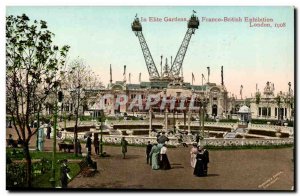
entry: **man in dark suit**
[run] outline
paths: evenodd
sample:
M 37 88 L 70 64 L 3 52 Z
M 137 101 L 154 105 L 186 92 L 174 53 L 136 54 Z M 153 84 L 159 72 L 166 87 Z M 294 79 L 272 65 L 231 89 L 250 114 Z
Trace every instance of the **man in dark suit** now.
M 67 159 L 65 159 L 65 161 L 64 159 L 60 169 L 60 174 L 61 178 L 60 176 L 61 184 L 62 188 L 67 188 L 68 182 L 68 180 L 71 180 L 71 178 L 69 174 L 70 170 L 68 167 L 67 163 L 68 163 Z
M 199 133 L 198 132 L 196 135 L 195 141 L 197 144 L 198 146 L 200 139 Z
M 151 159 L 150 154 L 152 147 L 152 145 L 149 140 L 148 143 L 146 147 L 146 158 L 147 164 L 148 164 L 150 160 L 150 166 L 151 164 Z
M 204 175 L 207 176 L 208 165 L 209 161 L 209 153 L 207 149 L 205 148 L 203 148 L 203 157 L 204 155 L 203 163 Z
M 88 134 L 86 143 L 87 153 L 89 155 L 91 155 L 91 146 L 92 142 L 90 134 L 89 136 Z

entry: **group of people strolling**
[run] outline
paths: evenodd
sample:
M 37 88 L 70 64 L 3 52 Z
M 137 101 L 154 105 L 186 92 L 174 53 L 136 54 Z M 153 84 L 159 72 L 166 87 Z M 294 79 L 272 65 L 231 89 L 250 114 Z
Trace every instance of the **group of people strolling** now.
M 198 177 L 207 176 L 207 172 L 209 160 L 209 152 L 202 146 L 197 146 L 197 143 L 194 143 L 193 146 L 190 151 L 191 157 L 191 161 L 190 159 L 191 165 L 192 168 L 193 166 L 194 170 L 193 174 Z
M 91 155 L 92 147 L 92 141 L 91 136 L 92 135 L 88 134 L 86 140 L 86 144 L 87 154 Z M 95 154 L 98 155 L 99 155 L 99 140 L 97 135 L 95 138 L 94 136 L 94 140 L 93 142 L 95 149 Z
M 167 153 L 167 149 L 166 144 L 162 143 L 156 143 L 156 142 L 152 145 L 149 140 L 146 151 L 147 160 L 147 164 L 150 164 L 152 169 L 155 170 L 161 169 L 163 170 L 167 170 L 172 168 L 168 159 Z

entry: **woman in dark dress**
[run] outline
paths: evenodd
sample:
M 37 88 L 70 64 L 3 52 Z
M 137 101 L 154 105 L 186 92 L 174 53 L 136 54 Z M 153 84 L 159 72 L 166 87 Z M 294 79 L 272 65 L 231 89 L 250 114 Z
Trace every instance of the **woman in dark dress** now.
M 194 169 L 194 173 L 192 173 L 196 176 L 200 177 L 205 176 L 204 173 L 204 157 L 205 159 L 202 148 L 200 146 L 199 151 L 196 157 L 196 161 L 197 159 L 196 164 Z
M 162 148 L 161 149 L 160 154 L 161 158 L 161 162 L 160 163 L 161 169 L 166 170 L 171 169 L 171 168 L 167 155 L 167 148 L 165 144 L 164 144 Z

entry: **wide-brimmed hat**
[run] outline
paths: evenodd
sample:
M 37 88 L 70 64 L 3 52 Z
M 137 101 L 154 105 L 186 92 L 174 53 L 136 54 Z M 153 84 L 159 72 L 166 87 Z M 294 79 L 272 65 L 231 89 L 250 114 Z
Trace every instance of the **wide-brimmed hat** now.
M 203 150 L 204 148 L 204 146 L 198 146 L 199 151 L 200 150 Z

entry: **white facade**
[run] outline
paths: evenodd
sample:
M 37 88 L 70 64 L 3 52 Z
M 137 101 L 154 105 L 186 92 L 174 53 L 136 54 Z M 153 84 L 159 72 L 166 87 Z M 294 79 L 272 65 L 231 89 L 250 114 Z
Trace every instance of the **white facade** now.
M 293 92 L 290 87 L 288 91 L 288 92 L 283 93 L 281 90 L 276 96 L 274 93 L 274 86 L 273 84 L 272 86 L 270 82 L 267 82 L 266 86 L 262 94 L 260 92 L 256 92 L 255 97 L 251 99 L 250 104 L 251 111 L 252 115 L 253 118 L 260 119 L 283 120 L 293 120 L 294 116 L 294 97 Z

